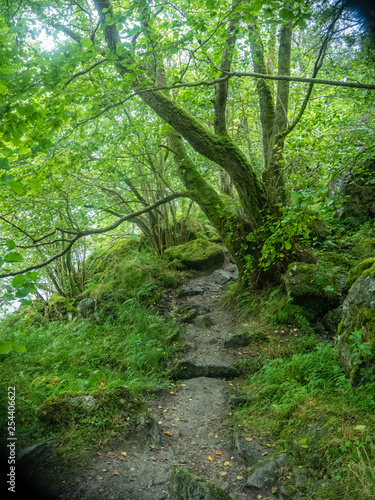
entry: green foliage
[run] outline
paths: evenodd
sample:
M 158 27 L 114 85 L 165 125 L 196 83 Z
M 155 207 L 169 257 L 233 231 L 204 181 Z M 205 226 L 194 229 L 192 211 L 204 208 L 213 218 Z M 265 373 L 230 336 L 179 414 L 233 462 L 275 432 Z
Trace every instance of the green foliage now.
M 363 357 L 370 356 L 372 354 L 369 342 L 363 342 L 363 334 L 362 329 L 358 330 L 354 330 L 349 337 L 350 342 L 349 347 L 351 353 L 352 363 L 354 367 L 360 365 L 363 361 Z
M 46 325 L 25 325 L 21 315 L 15 314 L 5 317 L 0 324 L 0 332 L 6 332 L 10 342 L 25 344 L 27 350 L 21 354 L 11 352 L 5 356 L 1 354 L 0 376 L 4 395 L 8 386 L 16 386 L 18 410 L 22 418 L 18 423 L 19 440 L 28 445 L 39 439 L 45 439 L 56 431 L 67 452 L 73 447 L 78 451 L 97 439 L 97 429 L 101 428 L 103 440 L 109 439 L 124 430 L 120 420 L 115 419 L 110 406 L 97 414 L 89 416 L 85 426 L 85 431 L 75 430 L 72 422 L 56 430 L 39 424 L 35 416 L 36 408 L 48 398 L 66 392 L 82 394 L 126 385 L 137 392 L 150 389 L 155 385 L 165 385 L 167 381 L 166 364 L 176 349 L 171 340 L 177 332 L 174 323 L 152 314 L 141 305 L 139 301 L 130 301 L 119 306 L 113 303 L 112 307 L 117 309 L 116 320 L 111 320 L 109 316 L 101 323 L 76 320 L 67 324 L 55 321 Z M 0 404 L 5 405 L 6 401 L 2 399 Z

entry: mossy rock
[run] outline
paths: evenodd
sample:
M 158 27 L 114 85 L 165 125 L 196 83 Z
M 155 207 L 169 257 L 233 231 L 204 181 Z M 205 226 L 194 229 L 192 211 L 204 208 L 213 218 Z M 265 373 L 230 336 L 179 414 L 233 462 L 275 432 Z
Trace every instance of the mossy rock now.
M 175 467 L 171 474 L 168 485 L 168 496 L 169 500 L 229 500 L 232 498 L 215 484 L 209 481 L 194 475 L 181 468 Z
M 375 239 L 373 238 L 365 238 L 354 246 L 350 252 L 351 256 L 358 260 L 362 260 L 367 259 L 373 257 L 375 257 Z
M 120 387 L 99 390 L 87 395 L 77 392 L 66 391 L 50 397 L 37 408 L 37 416 L 39 420 L 48 425 L 61 424 L 68 424 L 73 422 L 80 423 L 89 415 L 103 415 L 104 412 L 113 419 L 120 418 L 130 423 L 137 423 L 137 418 L 141 415 L 149 413 L 142 399 L 131 391 L 127 386 L 118 386 Z
M 365 273 L 365 271 L 369 270 L 369 274 L 371 274 L 371 268 L 374 266 L 375 262 L 375 257 L 371 257 L 362 261 L 353 269 L 349 272 L 349 275 L 346 284 L 346 289 L 349 290 L 353 284 L 361 275 Z
M 327 414 L 319 413 L 319 410 L 314 413 L 307 411 L 294 419 L 293 425 L 284 429 L 281 433 L 281 437 L 287 444 L 289 449 L 293 451 L 300 464 L 315 469 L 320 469 L 323 462 L 332 437 L 330 427 L 337 427 L 339 423 L 336 417 Z
M 31 383 L 31 387 L 36 387 L 42 385 L 46 385 L 52 387 L 56 387 L 61 383 L 61 379 L 58 377 L 45 377 L 41 376 L 34 379 Z
M 46 310 L 46 314 L 47 318 L 51 321 L 56 321 L 54 320 L 63 321 L 72 320 L 75 315 L 77 311 L 75 307 L 71 303 L 68 299 L 57 294 L 52 294 L 48 300 Z
M 224 254 L 221 246 L 200 238 L 181 245 L 168 248 L 164 253 L 165 257 L 171 261 L 178 260 L 185 266 L 190 269 L 201 270 L 213 269 L 222 265 L 224 261 Z
M 337 271 L 340 272 L 340 270 L 343 274 L 348 271 L 354 266 L 355 266 L 356 262 L 351 256 L 344 254 L 330 251 L 326 251 L 319 254 L 318 263 L 318 267 L 323 268 L 327 265 L 337 268 Z
M 120 240 L 115 245 L 108 249 L 93 261 L 91 265 L 91 269 L 94 274 L 101 273 L 114 266 L 120 262 L 124 260 L 132 253 L 140 249 L 140 240 L 133 238 L 128 239 Z
M 30 324 L 38 324 L 42 322 L 43 317 L 38 311 L 33 308 L 33 306 L 22 306 L 20 307 L 19 307 L 16 313 L 20 315 L 24 318 L 25 323 Z
M 362 382 L 364 376 L 368 376 L 371 372 L 375 373 L 375 263 L 369 267 L 364 266 L 362 273 L 353 283 L 343 304 L 343 317 L 338 329 L 338 347 L 341 363 L 345 372 L 350 378 L 353 384 L 356 385 Z M 365 352 L 365 349 L 359 350 L 353 335 L 354 331 L 361 331 L 361 342 L 368 344 L 370 352 Z M 368 375 L 363 375 L 367 369 Z
M 295 305 L 302 306 L 310 311 L 315 318 L 331 309 L 337 307 L 340 303 L 342 292 L 339 280 L 339 275 L 335 272 L 320 268 L 318 265 L 295 262 L 290 264 L 283 278 L 290 303 Z

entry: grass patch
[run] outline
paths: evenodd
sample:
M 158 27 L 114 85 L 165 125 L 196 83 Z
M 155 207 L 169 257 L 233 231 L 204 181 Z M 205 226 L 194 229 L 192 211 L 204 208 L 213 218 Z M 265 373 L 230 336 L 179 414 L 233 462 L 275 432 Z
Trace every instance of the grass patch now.
M 82 449 L 95 442 L 108 440 L 123 433 L 127 424 L 120 418 L 115 418 L 109 405 L 102 411 L 84 420 L 70 422 L 53 427 L 41 424 L 37 417 L 37 408 L 49 398 L 55 397 L 64 392 L 85 394 L 126 385 L 137 393 L 151 389 L 154 385 L 168 385 L 167 361 L 176 351 L 171 339 L 177 334 L 175 323 L 154 315 L 136 300 L 129 300 L 121 305 L 111 304 L 116 310 L 115 319 L 108 317 L 99 323 L 82 320 L 65 323 L 56 321 L 43 325 L 26 325 L 20 315 L 10 315 L 1 322 L 1 335 L 8 340 L 18 342 L 26 346 L 27 351 L 23 353 L 12 353 L 0 356 L 0 391 L 3 398 L 0 403 L 3 410 L 6 404 L 7 387 L 14 386 L 16 393 L 17 435 L 20 448 L 46 439 L 55 438 L 61 445 L 63 450 L 79 454 Z
M 326 476 L 342 484 L 342 499 L 367 499 L 374 498 L 374 483 L 375 403 L 375 381 L 354 389 L 345 377 L 340 364 L 336 348 L 322 343 L 316 344 L 318 337 L 313 336 L 295 337 L 289 341 L 289 348 L 281 345 L 278 356 L 267 360 L 261 369 L 245 378 L 242 383 L 242 395 L 249 398 L 249 404 L 237 408 L 232 418 L 235 424 L 243 426 L 246 432 L 268 440 L 278 440 L 279 444 L 291 454 L 299 465 L 306 467 L 314 477 L 322 478 Z M 314 492 L 309 498 L 331 498 L 327 492 L 323 493 Z M 262 348 L 277 350 L 276 342 L 271 342 Z M 262 355 L 267 356 L 266 350 Z M 314 348 L 311 341 L 315 341 Z

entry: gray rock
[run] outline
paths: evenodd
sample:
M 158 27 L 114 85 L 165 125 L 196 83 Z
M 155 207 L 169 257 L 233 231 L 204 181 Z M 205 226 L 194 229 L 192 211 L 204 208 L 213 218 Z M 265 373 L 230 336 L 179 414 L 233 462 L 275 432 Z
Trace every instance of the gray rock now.
M 187 297 L 191 296 L 202 295 L 204 292 L 204 288 L 199 286 L 194 287 L 192 286 L 185 286 L 187 287 L 183 287 L 179 292 L 179 297 Z
M 92 396 L 88 395 L 89 396 L 79 396 L 72 398 L 69 400 L 69 404 L 73 405 L 74 406 L 79 407 L 88 411 L 92 410 L 92 409 L 96 408 L 97 404 L 97 400 Z
M 220 285 L 224 285 L 230 282 L 235 280 L 235 279 L 232 274 L 222 269 L 217 269 L 219 270 L 214 271 L 209 279 L 213 282 Z
M 169 500 L 229 500 L 232 498 L 218 486 L 211 482 L 193 475 L 183 469 L 175 468 L 172 472 L 168 486 L 168 495 Z
M 242 332 L 244 333 L 233 334 L 235 335 L 230 335 L 224 342 L 224 347 L 227 348 L 234 348 L 243 347 L 249 345 L 251 341 L 251 335 L 246 332 Z
M 204 304 L 190 304 L 182 307 L 178 312 L 179 318 L 182 322 L 187 323 L 191 323 L 198 315 L 202 315 L 206 314 L 210 312 L 210 308 Z
M 200 328 L 207 328 L 213 325 L 214 323 L 212 319 L 209 315 L 198 315 L 194 320 L 194 325 Z
M 352 353 L 350 349 L 351 343 L 350 334 L 356 330 L 362 330 L 362 341 L 366 342 L 370 341 L 374 325 L 374 321 L 371 317 L 375 311 L 375 279 L 368 275 L 361 275 L 352 285 L 346 298 L 343 304 L 343 323 L 341 329 L 341 334 L 338 339 L 338 349 L 341 363 L 346 374 L 350 376 L 354 367 L 354 361 Z M 365 310 L 369 313 L 364 314 Z
M 271 460 L 260 463 L 254 466 L 253 470 L 249 474 L 246 481 L 246 486 L 251 487 L 255 487 L 259 489 L 263 487 L 266 483 L 274 481 L 278 478 L 282 466 L 286 463 L 286 459 L 285 455 L 280 455 Z
M 50 441 L 45 441 L 21 450 L 17 457 L 17 463 L 23 465 L 32 465 L 38 467 L 46 463 L 55 458 L 56 454 L 57 443 L 53 440 L 48 440 Z
M 157 421 L 154 417 L 151 417 L 151 421 L 149 425 L 148 435 L 151 439 L 152 443 L 157 445 L 160 443 L 161 439 L 161 434 L 159 425 Z
M 358 178 L 354 173 L 347 171 L 336 177 L 331 183 L 329 193 L 330 197 L 336 199 L 337 209 L 336 215 L 342 219 L 349 217 L 354 217 L 362 221 L 375 217 L 375 161 L 373 158 Z M 363 173 L 365 173 L 364 179 L 362 180 Z
M 77 310 L 78 318 L 90 319 L 96 314 L 97 310 L 97 300 L 90 298 L 84 298 L 77 306 Z
M 228 359 L 219 353 L 205 354 L 197 358 L 184 360 L 180 361 L 172 371 L 172 377 L 180 379 L 187 379 L 199 377 L 224 378 L 233 378 L 239 375 L 238 369 L 234 367 Z
M 237 449 L 241 455 L 245 460 L 249 466 L 253 466 L 258 462 L 264 460 L 263 454 L 266 450 L 256 440 L 248 441 L 242 436 L 236 433 L 234 436 L 235 445 Z

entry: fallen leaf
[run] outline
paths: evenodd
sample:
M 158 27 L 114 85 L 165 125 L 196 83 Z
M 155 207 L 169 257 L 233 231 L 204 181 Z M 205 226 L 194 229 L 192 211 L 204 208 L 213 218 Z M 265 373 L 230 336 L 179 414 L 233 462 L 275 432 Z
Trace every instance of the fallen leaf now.
M 133 468 L 130 468 L 130 471 L 135 471 L 137 469 Z
M 245 438 L 246 441 L 249 442 L 253 440 L 253 438 Z
M 119 473 L 119 471 L 118 470 L 114 470 L 113 472 L 114 473 L 112 474 L 117 476 Z
M 172 433 L 168 431 L 164 431 L 164 434 L 170 436 L 172 436 Z
M 126 456 L 127 456 L 127 452 L 121 451 L 121 455 Z
M 170 391 L 170 394 L 174 395 L 175 393 L 176 392 Z
M 227 474 L 227 472 L 225 471 L 223 471 L 221 472 L 220 473 L 221 476 L 226 476 Z
M 262 498 L 262 495 L 258 494 L 260 495 L 257 495 L 257 498 L 260 499 Z
M 108 458 L 115 458 L 116 456 L 117 455 L 113 452 L 108 452 L 107 455 Z
M 99 452 L 97 452 L 97 455 L 101 456 L 101 453 Z
M 243 480 L 244 479 L 243 476 L 237 476 L 236 479 L 239 480 Z
M 221 456 L 222 456 L 222 452 L 220 452 L 216 451 L 215 454 Z
M 186 437 L 182 437 L 181 439 L 182 441 L 186 441 L 188 439 Z
M 229 466 L 232 464 L 228 461 L 226 461 L 225 463 L 224 461 L 224 466 Z
M 214 438 L 215 437 L 217 440 L 219 438 L 218 434 L 215 434 Z
M 106 469 L 102 469 L 102 471 L 106 471 Z
M 101 493 L 103 492 L 106 491 L 102 488 L 97 491 Z
M 133 456 L 139 456 L 139 453 L 137 452 L 133 452 Z
M 215 461 L 215 458 L 211 456 L 209 456 L 208 459 L 210 461 Z
M 262 456 L 264 456 L 268 454 L 268 452 L 264 452 L 263 454 L 262 452 Z

